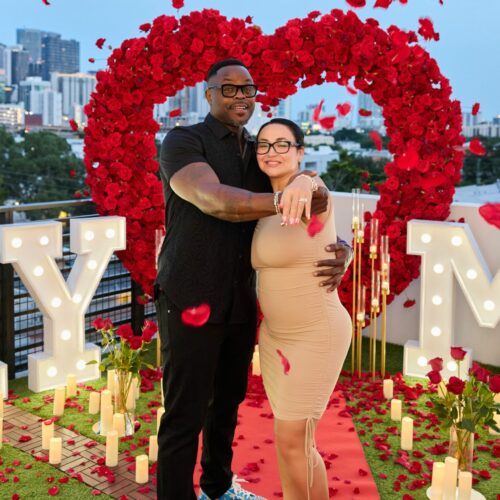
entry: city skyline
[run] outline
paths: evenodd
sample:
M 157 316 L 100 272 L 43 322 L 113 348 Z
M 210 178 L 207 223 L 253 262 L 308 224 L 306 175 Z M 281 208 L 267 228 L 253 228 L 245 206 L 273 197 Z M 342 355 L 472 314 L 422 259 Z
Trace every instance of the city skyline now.
M 464 0 L 454 0 L 453 4 L 446 2 L 441 6 L 437 0 L 419 0 L 403 5 L 394 5 L 389 10 L 365 8 L 355 10 L 359 18 L 374 17 L 380 21 L 382 28 L 394 23 L 405 29 L 418 29 L 418 17 L 427 16 L 434 20 L 435 29 L 442 35 L 439 42 L 421 42 L 422 46 L 436 59 L 444 75 L 450 79 L 454 92 L 453 97 L 461 100 L 464 112 L 475 102 L 480 102 L 483 119 L 490 120 L 500 113 L 500 95 L 495 84 L 500 78 L 500 61 L 488 57 L 488 47 L 500 46 L 500 36 L 495 29 L 495 19 L 500 18 L 500 1 L 495 6 L 493 0 L 478 0 L 473 8 Z M 53 0 L 50 6 L 26 0 L 20 0 L 15 12 L 8 8 L 0 21 L 0 43 L 15 45 L 17 28 L 27 28 L 60 33 L 64 39 L 74 39 L 79 41 L 81 46 L 81 71 L 95 71 L 104 67 L 109 50 L 99 50 L 95 45 L 95 40 L 101 36 L 107 39 L 105 45 L 117 46 L 126 38 L 142 36 L 137 27 L 161 14 L 177 15 L 169 0 L 149 0 L 138 5 L 130 0 L 110 0 L 103 5 L 95 0 L 88 0 L 85 6 L 73 3 L 71 7 L 57 0 Z M 255 22 L 268 34 L 291 18 L 305 16 L 310 10 L 317 9 L 326 12 L 333 8 L 348 8 L 344 0 L 317 0 L 314 5 L 303 5 L 296 1 L 277 0 L 270 5 L 262 0 L 255 0 L 251 6 L 236 4 L 227 0 L 220 0 L 209 5 L 229 17 L 242 17 L 252 15 Z M 348 100 L 356 105 L 357 99 L 346 92 L 343 88 L 330 84 L 299 91 L 293 98 L 293 118 L 309 104 L 325 99 L 325 112 L 333 112 L 337 102 Z M 181 15 L 204 7 L 202 0 L 186 0 L 184 8 L 180 10 Z M 95 65 L 88 62 L 90 57 L 97 59 Z

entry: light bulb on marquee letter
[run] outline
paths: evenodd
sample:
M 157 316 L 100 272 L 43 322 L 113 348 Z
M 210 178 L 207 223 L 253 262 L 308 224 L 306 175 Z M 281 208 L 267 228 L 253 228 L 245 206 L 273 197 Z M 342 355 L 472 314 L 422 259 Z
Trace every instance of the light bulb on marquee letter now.
M 12 264 L 43 315 L 44 333 L 44 350 L 28 356 L 28 382 L 30 390 L 37 392 L 64 385 L 68 374 L 76 372 L 78 382 L 96 379 L 100 376 L 98 364 L 86 365 L 91 360 L 100 361 L 100 348 L 93 344 L 86 344 L 84 327 L 85 313 L 114 251 L 125 249 L 125 219 L 121 217 L 93 217 L 70 220 L 70 250 L 78 255 L 66 283 L 55 260 L 62 257 L 62 223 L 54 221 L 46 221 L 4 225 L 0 225 L 0 263 Z
M 440 356 L 445 361 L 442 376 L 447 379 L 456 374 L 457 365 L 450 359 L 450 347 L 455 344 L 453 340 L 453 289 L 455 276 L 478 323 L 482 327 L 495 328 L 500 318 L 500 271 L 493 278 L 481 254 L 477 244 L 467 224 L 457 223 L 413 220 L 408 223 L 407 253 L 411 254 L 422 255 L 421 270 L 421 288 L 419 340 L 407 340 L 404 349 L 404 375 L 423 376 L 431 369 L 427 364 L 422 367 L 422 360 Z M 463 364 L 463 373 L 467 373 L 471 362 L 471 349 L 464 348 L 467 352 Z

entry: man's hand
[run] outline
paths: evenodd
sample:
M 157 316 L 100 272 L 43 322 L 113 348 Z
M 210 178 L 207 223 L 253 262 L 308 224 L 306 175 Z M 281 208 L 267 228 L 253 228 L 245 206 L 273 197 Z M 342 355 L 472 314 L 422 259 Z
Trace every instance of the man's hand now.
M 332 292 L 337 289 L 352 259 L 352 248 L 346 243 L 339 239 L 336 244 L 327 245 L 326 250 L 329 252 L 335 252 L 335 256 L 336 258 L 323 260 L 316 262 L 316 267 L 321 267 L 324 268 L 314 273 L 315 276 L 324 277 L 328 277 L 328 279 L 320 282 L 320 286 L 326 286 L 328 293 Z

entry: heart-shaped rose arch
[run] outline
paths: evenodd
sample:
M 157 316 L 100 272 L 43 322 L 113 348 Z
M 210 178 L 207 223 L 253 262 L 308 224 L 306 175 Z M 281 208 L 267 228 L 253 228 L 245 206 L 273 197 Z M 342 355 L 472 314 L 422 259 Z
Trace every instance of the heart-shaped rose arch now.
M 451 85 L 441 74 L 436 62 L 419 46 L 415 32 L 406 32 L 392 26 L 385 32 L 373 18 L 363 23 L 352 11 L 345 12 L 336 9 L 324 15 L 316 11 L 304 18 L 291 20 L 272 35 L 264 35 L 251 19 L 228 19 L 215 10 L 192 12 L 178 20 L 171 16 L 161 16 L 141 28 L 148 36 L 125 40 L 120 48 L 114 49 L 108 60 L 108 69 L 97 73 L 97 87 L 85 109 L 88 119 L 85 137 L 86 180 L 100 215 L 120 215 L 127 218 L 127 250 L 119 254 L 134 279 L 150 294 L 155 276 L 155 234 L 164 224 L 164 208 L 162 186 L 157 177 L 155 135 L 159 128 L 153 117 L 153 106 L 187 86 L 192 86 L 203 80 L 207 70 L 215 61 L 228 57 L 238 57 L 248 66 L 261 92 L 258 99 L 266 109 L 296 92 L 298 82 L 303 88 L 331 81 L 369 94 L 382 107 L 387 133 L 390 138 L 389 149 L 395 159 L 384 167 L 389 179 L 379 188 L 380 196 L 374 216 L 379 219 L 381 234 L 388 233 L 391 246 L 391 290 L 398 295 L 419 275 L 419 258 L 406 254 L 406 222 L 411 219 L 443 220 L 447 218 L 463 160 L 460 104 L 451 100 Z M 351 280 L 347 276 L 340 291 L 345 304 L 349 305 Z

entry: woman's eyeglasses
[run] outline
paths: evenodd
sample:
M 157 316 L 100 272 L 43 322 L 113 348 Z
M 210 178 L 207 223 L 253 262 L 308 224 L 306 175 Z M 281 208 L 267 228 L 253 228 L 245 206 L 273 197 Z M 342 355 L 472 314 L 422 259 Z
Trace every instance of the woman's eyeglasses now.
M 257 154 L 261 155 L 269 153 L 271 146 L 277 154 L 284 154 L 288 152 L 292 146 L 295 147 L 300 147 L 301 145 L 297 143 L 293 143 L 289 141 L 277 141 L 273 143 L 263 142 L 257 142 L 255 146 L 256 152 Z

